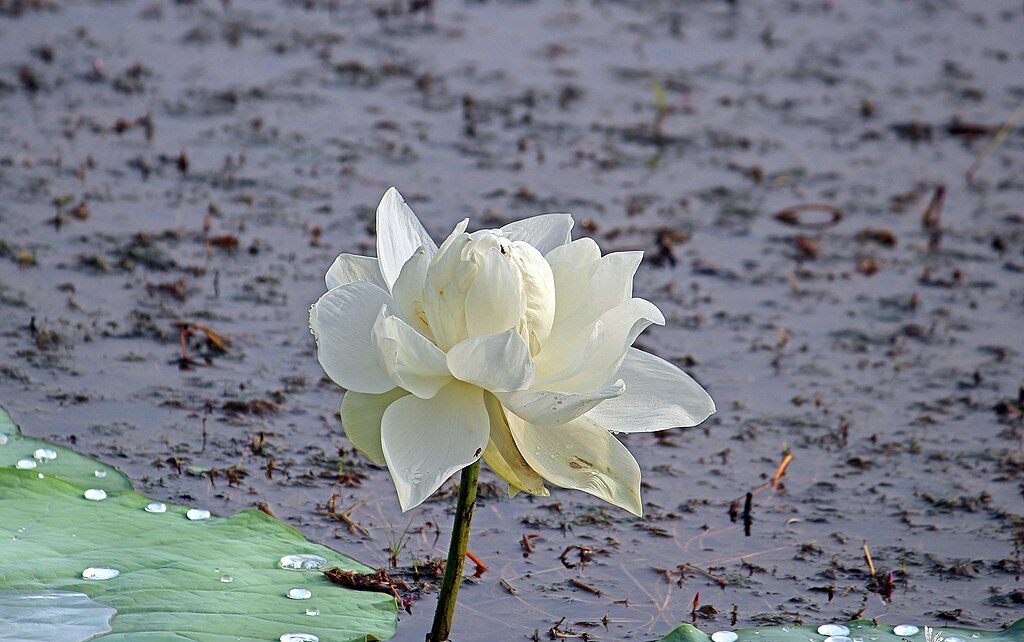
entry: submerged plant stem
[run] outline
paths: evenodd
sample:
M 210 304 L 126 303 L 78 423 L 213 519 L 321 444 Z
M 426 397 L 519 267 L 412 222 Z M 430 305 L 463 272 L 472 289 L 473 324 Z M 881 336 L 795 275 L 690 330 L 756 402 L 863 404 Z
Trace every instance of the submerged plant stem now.
M 467 550 L 474 507 L 477 495 L 477 484 L 480 464 L 479 460 L 462 470 L 457 504 L 448 556 L 443 580 L 428 642 L 445 642 L 448 638 L 451 628 Z

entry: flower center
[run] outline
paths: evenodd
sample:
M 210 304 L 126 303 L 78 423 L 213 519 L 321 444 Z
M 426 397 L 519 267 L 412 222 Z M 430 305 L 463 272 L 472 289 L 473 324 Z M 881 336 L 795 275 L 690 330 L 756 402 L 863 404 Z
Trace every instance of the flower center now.
M 550 266 L 537 249 L 527 243 L 508 239 L 495 230 L 483 230 L 469 234 L 457 228 L 432 258 L 426 268 L 420 296 L 412 307 L 415 315 L 424 325 L 437 345 L 445 351 L 464 339 L 515 329 L 529 345 L 532 354 L 537 354 L 550 332 L 555 310 L 554 282 Z

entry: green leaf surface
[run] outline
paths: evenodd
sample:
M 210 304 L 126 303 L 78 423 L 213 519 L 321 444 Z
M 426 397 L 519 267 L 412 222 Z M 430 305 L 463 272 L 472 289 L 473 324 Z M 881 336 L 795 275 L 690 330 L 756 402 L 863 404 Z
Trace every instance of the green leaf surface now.
M 300 632 L 316 634 L 322 642 L 386 639 L 395 633 L 396 601 L 387 594 L 349 590 L 332 584 L 317 571 L 291 571 L 278 568 L 281 556 L 307 552 L 325 557 L 329 565 L 363 572 L 371 569 L 328 548 L 308 542 L 298 531 L 258 511 L 243 511 L 231 517 L 192 521 L 185 517 L 187 507 L 168 505 L 166 513 L 148 513 L 143 509 L 151 500 L 130 490 L 110 491 L 107 499 L 93 502 L 83 498 L 83 487 L 39 472 L 0 467 L 0 586 L 4 590 L 46 590 L 77 591 L 116 609 L 111 632 L 95 639 L 105 642 L 198 642 L 277 641 L 283 633 Z M 104 581 L 82 580 L 82 571 L 90 567 L 112 567 L 120 570 L 120 576 Z M 313 598 L 293 601 L 286 595 L 293 586 L 310 589 Z M 306 615 L 307 608 L 320 610 L 317 616 Z
M 738 636 L 737 642 L 824 642 L 826 636 L 817 633 L 818 624 L 811 626 L 780 626 L 739 629 L 734 631 Z M 984 631 L 945 626 L 934 626 L 934 632 L 940 635 L 948 642 L 958 642 L 953 638 L 958 638 L 964 642 L 1024 642 L 1024 619 L 1016 621 L 1011 627 L 1001 631 Z M 893 631 L 893 626 L 880 623 L 876 625 L 872 620 L 857 620 L 843 624 L 850 629 L 849 637 L 855 640 L 861 639 L 865 642 L 925 642 L 925 623 L 912 622 L 920 629 L 916 634 L 908 636 L 898 636 Z M 689 624 L 682 624 L 660 640 L 660 642 L 712 642 L 711 634 L 706 634 L 696 627 Z
M 37 463 L 36 472 L 56 476 L 86 488 L 97 488 L 109 492 L 119 490 L 130 490 L 132 486 L 130 480 L 117 469 L 70 450 L 42 440 L 23 435 L 9 413 L 0 405 L 0 468 L 15 467 L 19 460 L 31 460 Z M 40 448 L 53 450 L 57 454 L 57 458 L 51 461 L 38 461 L 33 458 L 33 453 Z

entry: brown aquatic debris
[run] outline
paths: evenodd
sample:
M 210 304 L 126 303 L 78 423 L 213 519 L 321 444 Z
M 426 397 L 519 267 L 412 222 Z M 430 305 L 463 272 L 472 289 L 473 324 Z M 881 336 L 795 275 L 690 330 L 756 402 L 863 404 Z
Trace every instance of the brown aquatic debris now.
M 202 324 L 190 323 L 179 323 L 180 335 L 181 356 L 178 360 L 180 369 L 187 370 L 197 365 L 203 365 L 189 354 L 187 341 L 189 336 L 196 334 L 203 334 L 206 338 L 208 347 L 216 352 L 225 353 L 229 352 L 230 341 L 227 337 Z
M 820 254 L 821 250 L 821 246 L 819 242 L 806 236 L 797 236 L 794 241 L 798 254 L 796 258 L 812 260 L 817 258 Z
M 866 276 L 871 276 L 878 272 L 881 268 L 881 264 L 873 259 L 868 257 L 861 259 L 861 260 L 856 267 L 856 272 L 857 272 Z
M 942 230 L 940 224 L 945 193 L 945 185 L 938 185 L 935 190 L 932 198 L 922 215 L 922 225 L 929 234 L 929 251 L 937 251 L 941 243 L 942 235 Z
M 656 241 L 658 250 L 654 258 L 654 262 L 659 265 L 667 264 L 674 267 L 677 263 L 677 258 L 674 251 L 675 246 L 686 242 L 690 239 L 690 235 L 681 231 L 666 227 L 658 230 Z
M 278 414 L 280 406 L 276 402 L 266 399 L 261 399 L 257 398 L 248 400 L 230 400 L 223 403 L 221 407 L 223 411 L 236 414 L 246 414 L 261 417 L 269 416 Z
M 578 588 L 582 589 L 595 595 L 599 597 L 602 595 L 602 591 L 595 587 L 585 583 L 580 580 L 573 578 L 569 578 L 568 581 L 569 583 Z
M 234 251 L 238 249 L 240 242 L 237 236 L 230 234 L 225 234 L 208 238 L 208 243 L 211 247 L 215 247 L 227 251 Z
M 254 503 L 254 507 L 261 512 L 271 517 L 277 518 L 273 512 L 268 503 L 263 501 L 259 501 Z
M 591 638 L 587 632 L 577 632 L 569 630 L 563 630 L 560 628 L 566 618 L 562 617 L 554 626 L 549 629 L 548 633 L 551 640 L 560 639 L 583 639 L 585 642 Z
M 945 185 L 937 185 L 931 200 L 922 215 L 922 226 L 927 230 L 931 231 L 939 228 L 945 192 Z
M 885 247 L 895 247 L 898 242 L 897 235 L 890 230 L 882 228 L 865 228 L 857 233 L 857 242 L 864 243 L 872 242 Z
M 576 545 L 570 545 L 563 550 L 559 557 L 563 565 L 567 568 L 574 568 L 583 566 L 588 562 L 592 560 L 593 549 L 584 546 Z M 573 551 L 577 551 L 578 559 L 576 563 L 569 561 L 569 556 Z
M 330 517 L 342 522 L 348 527 L 349 531 L 352 535 L 366 537 L 370 535 L 370 532 L 358 522 L 352 518 L 352 512 L 362 504 L 358 502 L 354 505 L 343 511 L 338 511 L 337 506 L 337 493 L 333 493 L 325 506 L 322 506 L 318 503 L 314 512 L 319 515 Z
M 717 576 L 706 570 L 690 563 L 684 563 L 675 568 L 664 572 L 667 579 L 671 582 L 673 574 L 678 574 L 678 578 L 674 583 L 681 589 L 685 580 L 687 571 L 693 571 L 716 583 L 723 589 L 727 586 L 727 580 Z
M 338 567 L 333 567 L 322 572 L 328 580 L 337 585 L 356 590 L 378 592 L 391 595 L 411 614 L 411 599 L 401 597 L 400 591 L 408 591 L 410 587 L 407 583 L 399 579 L 391 578 L 385 569 L 378 569 L 371 573 L 362 573 L 354 571 L 344 570 Z
M 744 532 L 745 536 L 749 537 L 751 536 L 752 516 L 752 504 L 753 494 L 752 492 L 748 492 L 745 497 L 743 511 L 741 515 L 744 527 Z
M 524 558 L 528 557 L 534 550 L 531 540 L 542 537 L 538 534 L 532 533 L 524 533 L 521 539 L 521 546 L 523 550 L 523 556 Z

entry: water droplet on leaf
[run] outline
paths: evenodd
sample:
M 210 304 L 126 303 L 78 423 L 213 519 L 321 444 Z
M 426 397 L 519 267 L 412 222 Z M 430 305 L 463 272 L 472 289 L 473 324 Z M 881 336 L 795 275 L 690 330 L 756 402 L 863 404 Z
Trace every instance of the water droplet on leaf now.
M 95 477 L 100 478 L 104 478 L 107 476 L 107 472 L 102 470 L 95 470 L 94 473 Z
M 87 489 L 83 494 L 84 498 L 88 500 L 95 501 L 101 501 L 107 499 L 107 494 L 104 490 L 100 489 Z
M 234 578 L 231 576 L 225 575 L 220 578 L 220 582 L 225 583 L 230 583 L 234 581 Z
M 302 588 L 292 588 L 287 592 L 287 597 L 294 600 L 302 600 L 311 598 L 312 594 L 308 589 Z
M 323 556 L 312 554 L 292 554 L 281 557 L 279 565 L 282 569 L 299 571 L 312 570 L 324 570 L 327 566 L 327 561 Z
M 36 460 L 43 461 L 51 461 L 57 459 L 57 454 L 55 450 L 47 448 L 39 448 L 34 451 L 33 456 Z
M 186 512 L 186 516 L 189 520 L 194 521 L 206 520 L 211 517 L 210 511 L 203 509 L 196 509 L 192 508 L 194 509 L 190 509 Z
M 145 512 L 156 513 L 164 513 L 167 509 L 165 504 L 161 502 L 152 502 L 147 504 L 145 508 Z
M 311 617 L 319 616 L 320 612 L 318 609 L 312 608 L 308 608 L 305 612 L 307 616 L 313 616 Z
M 906 624 L 901 624 L 893 627 L 893 634 L 900 636 L 911 636 L 915 635 L 919 632 L 919 628 L 917 626 Z
M 319 642 L 319 638 L 315 635 L 308 633 L 286 633 L 280 636 L 280 642 Z
M 835 624 L 825 624 L 818 627 L 817 631 L 819 635 L 828 636 L 848 636 L 850 632 L 849 628 L 843 625 Z
M 713 642 L 734 642 L 738 639 L 738 635 L 734 632 L 730 631 L 718 631 L 712 634 L 711 638 Z
M 30 469 L 36 468 L 37 464 L 34 460 L 26 459 L 20 459 L 16 464 L 16 468 L 25 470 Z
M 85 569 L 82 573 L 82 579 L 98 581 L 113 579 L 120 575 L 120 571 L 116 568 L 104 567 L 92 567 Z

